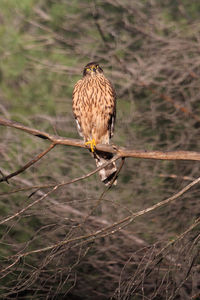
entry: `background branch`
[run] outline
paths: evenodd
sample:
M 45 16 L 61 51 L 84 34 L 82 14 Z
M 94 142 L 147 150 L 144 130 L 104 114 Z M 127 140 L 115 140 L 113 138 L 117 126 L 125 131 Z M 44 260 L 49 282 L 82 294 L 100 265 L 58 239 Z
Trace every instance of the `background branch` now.
M 82 242 L 88 241 L 90 242 L 98 238 L 113 234 L 118 231 L 122 230 L 135 220 L 135 219 L 148 213 L 173 201 L 177 199 L 186 192 L 194 186 L 200 182 L 200 177 L 199 177 L 191 183 L 186 186 L 181 190 L 177 193 L 171 197 L 160 202 L 148 208 L 132 214 L 121 220 L 117 221 L 117 222 L 104 227 L 102 229 L 95 232 L 90 233 L 86 235 L 78 236 L 74 238 L 68 239 L 61 241 L 57 244 L 50 245 L 46 247 L 39 249 L 34 250 L 24 253 L 19 254 L 20 257 L 24 257 L 31 254 L 36 253 L 45 252 L 53 249 L 59 247 L 66 245 L 70 243 L 84 241 Z M 199 217 L 190 227 L 186 232 L 187 233 L 197 226 L 198 226 L 200 219 Z M 39 201 L 48 195 L 51 192 L 49 192 L 38 200 Z M 56 189 L 61 185 L 57 185 L 53 190 L 53 191 Z M 171 242 L 168 243 L 171 244 L 173 243 L 177 240 L 175 239 Z M 1 224 L 9 220 L 3 220 L 5 221 L 0 223 Z M 179 238 L 184 236 L 184 232 Z M 80 244 L 75 244 L 75 246 L 80 246 Z M 12 216 L 15 217 L 16 215 Z M 164 250 L 163 248 L 162 251 Z
M 111 163 L 115 162 L 119 158 L 116 154 L 110 161 L 105 163 L 99 167 L 89 173 L 85 175 L 83 175 L 77 178 L 75 178 L 67 182 L 62 182 L 58 184 L 55 184 L 50 191 L 45 194 L 42 195 L 42 197 L 29 204 L 29 205 L 17 212 L 13 215 L 1 221 L 0 220 L 0 225 L 1 225 L 9 221 L 23 213 L 34 205 L 46 198 L 49 195 L 61 187 L 84 179 L 87 178 L 96 173 L 102 169 L 107 166 Z

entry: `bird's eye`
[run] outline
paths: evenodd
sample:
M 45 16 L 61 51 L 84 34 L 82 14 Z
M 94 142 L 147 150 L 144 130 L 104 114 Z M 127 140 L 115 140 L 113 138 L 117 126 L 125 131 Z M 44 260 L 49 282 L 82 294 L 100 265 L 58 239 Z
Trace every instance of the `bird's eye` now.
M 88 69 L 87 67 L 86 71 L 90 71 L 89 67 Z
M 99 68 L 98 64 L 96 67 L 97 68 Z

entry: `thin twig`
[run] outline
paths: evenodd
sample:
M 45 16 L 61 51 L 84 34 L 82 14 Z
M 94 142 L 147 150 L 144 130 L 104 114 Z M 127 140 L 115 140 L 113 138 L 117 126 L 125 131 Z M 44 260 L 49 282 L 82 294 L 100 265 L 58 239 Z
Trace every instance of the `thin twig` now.
M 8 178 L 6 178 L 6 177 L 0 169 L 0 173 L 2 177 L 2 179 L 0 179 L 0 181 L 3 180 L 1 181 L 6 181 L 9 185 Z
M 116 154 L 110 161 L 105 163 L 101 166 L 95 169 L 94 171 L 90 172 L 87 174 L 66 182 L 61 183 L 54 186 L 51 191 L 48 192 L 41 197 L 37 199 L 33 202 L 31 203 L 27 206 L 22 209 L 11 216 L 1 221 L 0 220 L 0 225 L 1 225 L 17 217 L 33 206 L 39 202 L 43 200 L 48 196 L 59 188 L 65 185 L 71 184 L 89 177 L 94 174 L 96 173 L 110 164 L 119 159 L 119 158 Z
M 0 179 L 0 182 L 6 181 L 7 182 L 9 181 L 7 180 L 21 173 L 31 166 L 32 165 L 36 163 L 38 161 L 50 151 L 55 147 L 55 145 L 53 142 L 47 149 L 40 153 L 30 161 L 27 163 L 22 167 L 16 171 L 6 176 L 2 176 L 4 177 Z
M 123 219 L 94 232 L 86 235 L 79 236 L 66 240 L 60 241 L 60 242 L 56 244 L 50 245 L 46 247 L 34 250 L 29 251 L 21 254 L 16 255 L 22 257 L 23 257 L 36 253 L 45 252 L 53 249 L 59 247 L 66 245 L 73 242 L 81 242 L 81 243 L 90 242 L 97 238 L 101 238 L 102 236 L 106 236 L 114 233 L 129 225 L 132 222 L 138 217 L 143 215 L 154 210 L 167 204 L 177 199 L 178 198 L 195 185 L 200 182 L 200 177 L 199 177 L 191 183 L 174 195 L 148 208 L 132 214 Z M 193 227 L 197 225 L 196 221 L 194 225 L 193 223 Z M 78 243 L 75 246 L 81 245 Z

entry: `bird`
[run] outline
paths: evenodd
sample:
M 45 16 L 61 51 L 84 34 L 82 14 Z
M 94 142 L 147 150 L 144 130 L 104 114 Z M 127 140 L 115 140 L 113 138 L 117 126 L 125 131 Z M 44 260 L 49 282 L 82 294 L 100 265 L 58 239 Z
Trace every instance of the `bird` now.
M 116 117 L 116 94 L 112 83 L 106 78 L 102 69 L 98 62 L 90 62 L 84 67 L 82 79 L 78 80 L 74 87 L 72 99 L 73 99 L 72 104 L 73 111 L 76 122 L 79 135 L 84 138 L 85 145 L 89 145 L 91 154 L 92 154 L 96 162 L 98 168 L 113 158 L 113 154 L 97 150 L 96 149 L 96 144 L 109 144 L 114 132 L 114 128 Z M 117 169 L 115 162 L 113 162 L 99 171 L 101 181 L 107 186 L 116 185 L 117 183 L 116 177 Z

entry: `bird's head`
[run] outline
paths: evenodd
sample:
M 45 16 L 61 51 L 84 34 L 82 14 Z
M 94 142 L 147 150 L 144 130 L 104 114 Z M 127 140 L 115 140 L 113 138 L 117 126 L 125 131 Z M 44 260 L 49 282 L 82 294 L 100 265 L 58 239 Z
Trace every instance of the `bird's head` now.
M 90 75 L 88 76 L 93 76 L 98 74 L 103 73 L 103 71 L 99 65 L 99 64 L 95 62 L 91 62 L 87 64 L 84 68 L 83 72 L 83 76 Z

